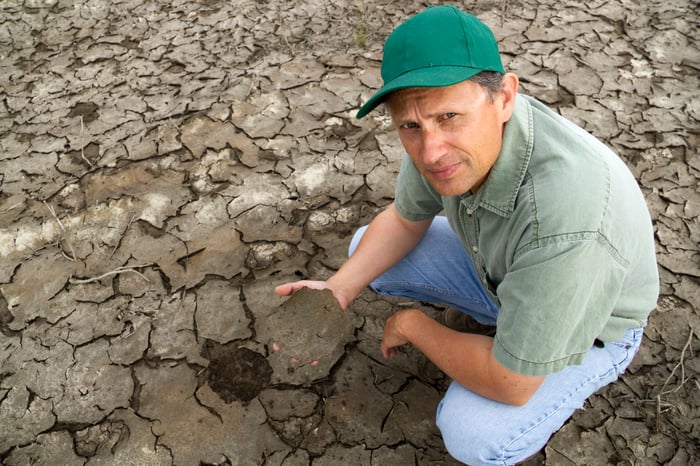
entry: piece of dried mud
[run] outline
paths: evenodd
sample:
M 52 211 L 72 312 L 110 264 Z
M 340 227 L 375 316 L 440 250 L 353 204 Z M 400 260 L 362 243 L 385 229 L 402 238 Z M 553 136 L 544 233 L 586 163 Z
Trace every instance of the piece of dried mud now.
M 306 385 L 327 376 L 331 368 L 344 352 L 345 345 L 354 339 L 353 325 L 348 313 L 341 308 L 330 290 L 315 290 L 303 288 L 257 324 L 258 340 L 267 344 L 270 351 L 268 360 L 273 370 L 272 382 Z

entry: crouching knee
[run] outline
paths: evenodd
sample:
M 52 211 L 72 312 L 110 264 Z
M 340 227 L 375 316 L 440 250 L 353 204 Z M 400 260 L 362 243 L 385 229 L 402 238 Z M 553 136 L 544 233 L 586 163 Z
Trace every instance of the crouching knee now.
M 511 465 L 526 459 L 540 448 L 535 445 L 528 445 L 518 433 L 517 420 L 503 416 L 505 411 L 516 408 L 490 401 L 469 392 L 470 400 L 464 400 L 464 394 L 455 397 L 449 392 L 439 405 L 436 417 L 437 426 L 441 432 L 445 446 L 450 455 L 463 463 L 474 466 L 485 465 Z
M 367 224 L 359 229 L 355 232 L 349 246 L 348 251 L 348 257 L 353 255 L 360 241 L 364 234 L 367 229 Z
M 474 419 L 470 420 L 462 419 L 450 413 L 446 413 L 444 409 L 439 411 L 436 422 L 441 433 L 445 447 L 451 456 L 460 461 L 468 465 L 474 466 L 483 465 L 498 465 L 509 464 L 506 462 L 497 460 L 493 454 L 492 449 L 489 445 L 491 439 L 483 438 L 476 429 L 476 426 L 481 423 Z

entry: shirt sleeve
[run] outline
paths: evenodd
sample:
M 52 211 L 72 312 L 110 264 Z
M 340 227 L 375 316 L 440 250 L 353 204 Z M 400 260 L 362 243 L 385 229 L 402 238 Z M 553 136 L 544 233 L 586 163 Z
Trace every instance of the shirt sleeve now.
M 436 216 L 443 208 L 441 196 L 435 192 L 423 178 L 418 171 L 409 156 L 406 153 L 403 158 L 397 180 L 394 204 L 400 215 L 410 221 L 421 221 Z
M 559 371 L 570 365 L 580 364 L 608 321 L 621 292 L 626 272 L 625 265 L 618 262 L 611 253 L 608 243 L 599 234 L 591 232 L 570 238 L 566 235 L 549 239 L 550 243 L 530 250 L 518 256 L 497 289 L 501 304 L 493 352 L 496 359 L 508 369 L 526 375 L 545 375 Z

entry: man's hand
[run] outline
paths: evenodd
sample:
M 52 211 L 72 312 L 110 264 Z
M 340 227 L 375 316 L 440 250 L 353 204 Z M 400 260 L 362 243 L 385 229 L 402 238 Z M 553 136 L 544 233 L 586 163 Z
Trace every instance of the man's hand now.
M 384 358 L 387 359 L 394 357 L 396 355 L 398 347 L 410 342 L 401 334 L 400 321 L 403 315 L 410 312 L 420 312 L 415 310 L 403 310 L 395 313 L 387 319 L 384 329 L 384 333 L 381 345 L 381 351 Z
M 281 296 L 290 296 L 295 292 L 302 288 L 309 288 L 315 290 L 330 290 L 338 302 L 341 308 L 345 310 L 349 306 L 350 301 L 342 292 L 342 291 L 334 287 L 326 281 L 301 280 L 301 281 L 287 283 L 280 285 L 275 288 L 276 293 Z

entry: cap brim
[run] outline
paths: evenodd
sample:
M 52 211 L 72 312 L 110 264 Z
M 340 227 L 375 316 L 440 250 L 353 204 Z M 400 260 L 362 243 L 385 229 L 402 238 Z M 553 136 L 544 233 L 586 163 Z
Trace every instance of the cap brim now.
M 449 65 L 451 66 L 438 66 L 422 68 L 410 71 L 401 75 L 386 84 L 378 91 L 361 107 L 356 116 L 359 119 L 366 115 L 385 100 L 390 93 L 401 89 L 417 87 L 444 87 L 459 83 L 472 77 L 482 71 L 482 69 L 475 69 L 470 67 Z

